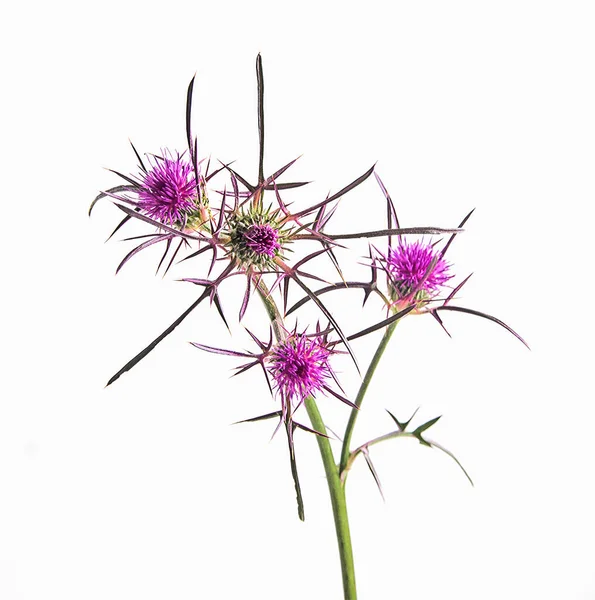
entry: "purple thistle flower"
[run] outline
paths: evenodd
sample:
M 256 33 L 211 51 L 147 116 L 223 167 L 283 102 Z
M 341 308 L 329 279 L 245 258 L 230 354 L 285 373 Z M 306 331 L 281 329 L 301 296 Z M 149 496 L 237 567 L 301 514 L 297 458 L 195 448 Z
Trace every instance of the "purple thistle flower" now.
M 272 377 L 276 388 L 280 394 L 283 402 L 289 404 L 293 400 L 301 401 L 308 395 L 326 388 L 327 380 L 334 377 L 328 362 L 331 352 L 320 336 L 311 337 L 294 334 L 273 347 L 269 355 L 266 368 Z
M 141 174 L 142 185 L 138 192 L 138 206 L 150 217 L 162 223 L 171 225 L 178 224 L 185 224 L 187 216 L 197 211 L 197 192 L 196 181 L 192 164 L 181 155 L 174 157 L 168 152 L 164 152 L 164 157 L 153 157 L 150 169 Z
M 389 276 L 392 291 L 397 299 L 413 296 L 416 300 L 427 300 L 435 296 L 452 276 L 448 272 L 449 266 L 440 253 L 435 251 L 432 244 L 428 244 L 418 241 L 411 243 L 401 240 L 396 248 L 390 248 L 385 260 L 386 264 L 386 271 Z
M 238 261 L 242 269 L 263 271 L 268 270 L 276 270 L 275 259 L 282 256 L 284 246 L 289 240 L 291 236 L 291 229 L 283 226 L 279 217 L 279 210 L 263 210 L 260 206 L 255 209 L 235 210 L 227 216 L 225 235 L 227 252 Z
M 244 234 L 245 245 L 258 255 L 265 255 L 272 258 L 281 247 L 278 241 L 279 235 L 279 231 L 268 224 L 252 224 Z

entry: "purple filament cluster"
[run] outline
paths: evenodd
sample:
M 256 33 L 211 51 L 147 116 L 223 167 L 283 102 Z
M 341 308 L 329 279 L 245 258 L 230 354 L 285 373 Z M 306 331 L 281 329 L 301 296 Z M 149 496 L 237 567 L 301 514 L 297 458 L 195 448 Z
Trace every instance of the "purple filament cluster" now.
M 175 158 L 169 156 L 155 157 L 149 170 L 141 175 L 142 186 L 138 193 L 138 206 L 150 217 L 162 223 L 171 225 L 185 222 L 187 214 L 196 210 L 196 182 L 192 164 L 179 155 Z
M 432 245 L 417 241 L 410 244 L 402 240 L 396 248 L 390 248 L 386 261 L 386 268 L 399 295 L 404 296 L 421 292 L 431 296 L 435 295 L 440 289 L 452 276 L 448 272 L 449 265 L 434 249 Z
M 281 247 L 278 241 L 279 233 L 275 228 L 267 224 L 252 224 L 243 235 L 245 245 L 251 250 L 258 255 L 265 255 L 269 257 L 274 257 L 276 252 Z
M 301 400 L 308 395 L 325 387 L 325 381 L 332 376 L 328 360 L 330 352 L 318 338 L 311 338 L 301 335 L 295 335 L 276 345 L 272 350 L 267 367 L 275 383 L 277 389 L 285 399 L 292 400 L 292 399 Z

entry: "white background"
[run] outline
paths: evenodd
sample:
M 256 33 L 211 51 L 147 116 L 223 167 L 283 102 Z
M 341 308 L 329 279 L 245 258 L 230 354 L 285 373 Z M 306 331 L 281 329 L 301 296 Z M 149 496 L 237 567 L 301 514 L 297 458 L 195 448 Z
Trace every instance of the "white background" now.
M 394 441 L 372 453 L 387 496 L 384 504 L 364 464 L 355 465 L 347 488 L 361 599 L 595 599 L 593 388 L 592 246 L 595 148 L 594 13 L 592 2 L 471 1 L 242 3 L 108 2 L 94 4 L 34 2 L 4 9 L 1 23 L 2 103 L 2 375 L 0 407 L 0 599 L 5 600 L 297 598 L 341 598 L 340 574 L 325 481 L 313 438 L 296 436 L 308 520 L 298 522 L 283 435 L 270 440 L 271 424 L 230 426 L 231 422 L 276 409 L 258 372 L 229 380 L 235 361 L 198 352 L 188 340 L 241 349 L 249 345 L 237 326 L 231 337 L 205 304 L 140 365 L 106 390 L 105 381 L 192 302 L 197 290 L 174 279 L 198 274 L 189 262 L 164 279 L 153 275 L 159 252 L 142 254 L 115 277 L 113 271 L 129 247 L 125 242 L 102 243 L 120 217 L 107 201 L 89 221 L 85 211 L 97 192 L 118 182 L 103 166 L 134 174 L 136 167 L 128 138 L 143 152 L 184 147 L 184 104 L 187 83 L 197 73 L 194 122 L 202 154 L 231 161 L 253 180 L 257 161 L 255 56 L 262 52 L 266 82 L 267 168 L 269 172 L 301 154 L 290 178 L 315 182 L 290 197 L 301 207 L 340 189 L 374 163 L 395 200 L 403 224 L 453 226 L 474 206 L 477 210 L 449 257 L 459 277 L 475 272 L 459 303 L 500 316 L 530 341 L 531 353 L 498 326 L 465 315 L 445 314 L 451 340 L 428 318 L 409 318 L 398 328 L 364 406 L 354 441 L 358 444 L 392 429 L 384 407 L 405 418 L 420 405 L 420 420 L 444 414 L 431 436 L 455 452 L 476 481 L 473 489 L 448 457 L 408 441 Z M 382 196 L 372 180 L 345 198 L 337 228 L 382 222 Z M 332 304 L 343 324 L 361 317 L 359 293 Z M 320 400 L 329 424 L 338 431 L 348 412 L 334 400 Z M 351 398 L 359 381 L 347 361 L 337 364 Z M 259 304 L 254 302 L 247 319 L 261 336 L 267 334 Z M 364 366 L 378 336 L 354 345 Z M 231 318 L 238 312 L 232 285 L 223 298 Z

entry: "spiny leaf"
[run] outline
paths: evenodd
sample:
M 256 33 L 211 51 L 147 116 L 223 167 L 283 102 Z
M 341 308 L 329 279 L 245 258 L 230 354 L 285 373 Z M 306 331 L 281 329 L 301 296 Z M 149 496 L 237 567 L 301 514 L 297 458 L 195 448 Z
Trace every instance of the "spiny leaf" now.
M 400 422 L 387 408 L 386 411 L 391 417 L 401 432 L 404 432 L 409 424 L 415 416 L 419 410 L 419 406 L 407 421 L 403 422 Z
M 441 415 L 430 420 L 416 428 L 411 434 L 416 437 L 420 442 L 425 445 L 430 446 L 431 444 L 424 440 L 421 434 L 435 424 L 441 417 Z

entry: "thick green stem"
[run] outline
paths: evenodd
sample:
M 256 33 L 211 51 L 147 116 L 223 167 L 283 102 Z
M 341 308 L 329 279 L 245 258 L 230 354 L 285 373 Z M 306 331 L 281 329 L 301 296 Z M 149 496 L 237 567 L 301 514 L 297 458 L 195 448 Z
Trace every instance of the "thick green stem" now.
M 354 564 L 347 510 L 345 490 L 341 483 L 339 471 L 334 459 L 329 439 L 321 436 L 316 436 L 326 475 L 329 492 L 331 500 L 339 551 L 342 573 L 344 596 L 344 600 L 357 600 Z M 313 428 L 321 433 L 326 434 L 326 428 L 315 401 L 311 396 L 305 399 L 305 405 Z
M 354 403 L 358 407 L 352 409 L 348 423 L 344 434 L 339 471 L 344 483 L 346 475 L 346 469 L 348 465 L 350 453 L 350 445 L 353 432 L 360 408 L 370 383 L 381 358 L 389 342 L 398 322 L 397 320 L 389 325 L 386 329 L 382 339 L 368 367 Z
M 355 577 L 355 572 L 345 492 L 341 482 L 339 469 L 335 461 L 329 439 L 317 434 L 317 441 L 326 476 L 333 512 L 341 565 L 344 595 L 344 600 L 357 600 Z M 260 280 L 256 286 L 272 323 L 276 338 L 280 340 L 284 338 L 282 326 L 283 320 L 280 313 L 265 284 Z M 326 427 L 313 397 L 309 396 L 304 401 L 313 429 L 326 435 Z

